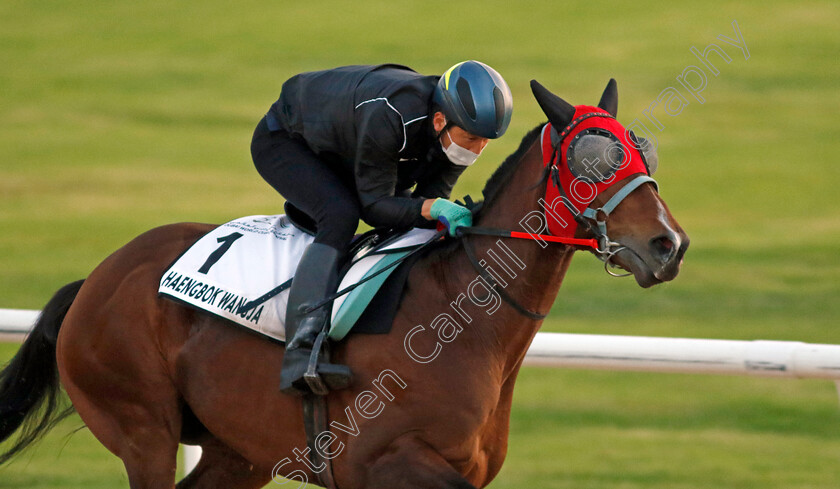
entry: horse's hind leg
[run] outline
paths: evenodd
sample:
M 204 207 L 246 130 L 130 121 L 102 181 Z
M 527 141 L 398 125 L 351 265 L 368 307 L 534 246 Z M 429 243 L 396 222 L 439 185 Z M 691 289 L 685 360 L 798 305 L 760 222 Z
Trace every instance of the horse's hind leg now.
M 143 234 L 107 258 L 86 279 L 61 325 L 56 351 L 61 380 L 77 411 L 95 436 L 113 453 L 123 460 L 132 489 L 148 489 L 174 488 L 178 444 L 182 426 L 182 403 L 174 382 L 174 359 L 189 334 L 190 316 L 186 309 L 158 298 L 157 291 L 160 277 L 168 264 L 210 227 L 197 225 L 174 225 L 155 229 Z
M 62 382 L 77 411 L 90 430 L 102 444 L 123 461 L 132 489 L 173 488 L 175 483 L 177 452 L 182 423 L 181 402 L 158 347 L 147 334 L 142 320 L 136 320 L 142 315 L 121 314 L 122 321 L 111 320 L 100 313 L 84 313 L 85 299 L 80 295 L 81 303 L 74 304 L 60 330 L 57 351 L 59 369 Z
M 113 365 L 107 367 L 92 358 L 87 361 L 67 362 L 73 364 L 63 368 L 62 376 L 66 390 L 83 421 L 102 444 L 123 461 L 131 489 L 173 488 L 175 480 L 178 443 L 181 425 L 181 418 L 179 405 L 174 387 L 158 374 L 151 372 L 153 365 L 147 365 L 145 371 L 125 371 L 125 364 L 116 372 Z
M 174 488 L 178 443 L 180 432 L 180 414 L 174 389 L 170 386 L 172 396 L 161 396 L 162 384 L 155 387 L 146 383 L 147 379 L 135 377 L 124 378 L 122 387 L 116 383 L 104 383 L 97 386 L 92 385 L 95 381 L 86 379 L 96 379 L 100 382 L 115 374 L 87 370 L 89 377 L 65 380 L 65 387 L 83 421 L 102 444 L 123 461 L 131 489 Z
M 211 489 L 220 488 L 243 489 L 260 488 L 271 482 L 271 473 L 259 470 L 240 455 L 216 439 L 212 440 L 202 444 L 202 454 L 198 464 L 191 473 L 176 485 L 177 489 Z

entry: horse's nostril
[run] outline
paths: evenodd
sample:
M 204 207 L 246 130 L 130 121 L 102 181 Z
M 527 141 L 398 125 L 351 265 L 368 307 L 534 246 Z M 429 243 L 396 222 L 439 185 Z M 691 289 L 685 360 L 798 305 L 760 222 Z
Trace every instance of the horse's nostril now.
M 651 246 L 655 254 L 656 254 L 661 258 L 663 262 L 667 263 L 676 251 L 677 246 L 671 238 L 670 236 L 661 236 L 651 240 Z

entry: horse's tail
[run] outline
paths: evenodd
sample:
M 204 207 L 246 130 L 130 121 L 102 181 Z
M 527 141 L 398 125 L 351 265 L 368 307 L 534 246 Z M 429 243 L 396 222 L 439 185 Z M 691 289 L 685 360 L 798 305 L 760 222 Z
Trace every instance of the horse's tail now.
M 36 441 L 62 419 L 73 412 L 72 406 L 61 409 L 61 395 L 56 356 L 56 342 L 59 329 L 84 280 L 64 285 L 51 299 L 44 308 L 33 329 L 15 356 L 0 373 L 0 442 L 5 441 L 23 425 L 21 433 L 11 448 L 0 454 L 0 465 Z

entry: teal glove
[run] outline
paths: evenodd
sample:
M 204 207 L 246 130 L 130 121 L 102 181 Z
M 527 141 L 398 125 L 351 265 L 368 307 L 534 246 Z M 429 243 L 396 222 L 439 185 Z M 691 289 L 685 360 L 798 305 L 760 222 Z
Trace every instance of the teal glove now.
M 462 206 L 441 198 L 437 198 L 433 203 L 430 209 L 430 213 L 431 217 L 438 220 L 445 225 L 449 232 L 450 236 L 455 236 L 456 229 L 463 226 L 466 227 L 472 226 L 472 214 L 470 210 Z

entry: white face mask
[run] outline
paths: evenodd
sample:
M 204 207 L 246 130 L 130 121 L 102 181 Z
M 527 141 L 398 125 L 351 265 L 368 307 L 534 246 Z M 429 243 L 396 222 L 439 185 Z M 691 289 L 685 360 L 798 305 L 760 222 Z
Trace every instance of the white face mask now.
M 473 164 L 480 155 L 458 145 L 453 141 L 448 130 L 447 135 L 450 140 L 450 145 L 442 150 L 443 151 L 451 163 L 461 166 L 469 166 Z

